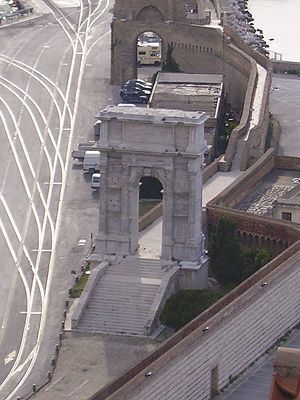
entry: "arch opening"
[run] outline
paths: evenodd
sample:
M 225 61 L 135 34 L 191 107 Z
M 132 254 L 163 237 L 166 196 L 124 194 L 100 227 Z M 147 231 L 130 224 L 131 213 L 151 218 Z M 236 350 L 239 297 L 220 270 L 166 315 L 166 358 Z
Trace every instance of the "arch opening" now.
M 163 187 L 160 180 L 152 176 L 142 176 L 139 181 L 139 237 L 138 244 L 139 254 L 141 257 L 160 258 L 162 251 L 162 238 L 163 220 L 162 216 L 163 198 Z
M 136 42 L 136 55 L 137 75 L 137 79 L 142 79 L 146 81 L 152 81 L 154 74 L 161 70 L 162 58 L 162 40 L 159 35 L 152 31 L 145 31 L 138 36 Z

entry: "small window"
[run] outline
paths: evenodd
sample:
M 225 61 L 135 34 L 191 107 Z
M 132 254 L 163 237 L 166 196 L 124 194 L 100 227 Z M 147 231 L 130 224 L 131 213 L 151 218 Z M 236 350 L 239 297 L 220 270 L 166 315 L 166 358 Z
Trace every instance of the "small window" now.
M 138 55 L 146 55 L 146 52 L 144 51 L 140 51 L 139 50 Z
M 282 219 L 284 220 L 291 221 L 292 219 L 292 213 L 286 212 L 282 212 Z

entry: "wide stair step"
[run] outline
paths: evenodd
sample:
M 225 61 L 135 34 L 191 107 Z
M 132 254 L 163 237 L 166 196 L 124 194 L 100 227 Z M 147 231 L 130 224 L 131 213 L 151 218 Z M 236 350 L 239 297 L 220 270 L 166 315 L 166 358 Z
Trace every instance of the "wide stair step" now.
M 79 322 L 78 328 L 83 331 L 110 334 L 144 335 L 144 328 L 155 297 L 159 289 L 162 279 L 168 268 L 166 268 L 160 260 L 149 260 L 136 257 L 128 257 L 117 264 L 109 266 L 105 274 L 97 283 Z

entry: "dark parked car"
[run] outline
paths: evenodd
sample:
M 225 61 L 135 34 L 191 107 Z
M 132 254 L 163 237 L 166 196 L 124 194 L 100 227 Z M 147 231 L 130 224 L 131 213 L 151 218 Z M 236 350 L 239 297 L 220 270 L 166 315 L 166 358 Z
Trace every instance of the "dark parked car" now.
M 122 99 L 125 103 L 144 103 L 144 104 L 148 103 L 149 97 L 150 96 L 145 95 L 138 91 L 126 91 L 123 96 Z
M 139 86 L 124 86 L 120 91 L 120 95 L 123 99 L 123 96 L 128 92 L 137 92 L 143 95 L 150 97 L 151 93 L 151 90 L 148 90 L 143 88 Z
M 122 86 L 124 87 L 125 85 L 129 85 L 140 84 L 144 86 L 152 89 L 153 86 L 152 83 L 144 81 L 145 80 L 137 79 L 131 79 L 133 80 L 129 80 Z

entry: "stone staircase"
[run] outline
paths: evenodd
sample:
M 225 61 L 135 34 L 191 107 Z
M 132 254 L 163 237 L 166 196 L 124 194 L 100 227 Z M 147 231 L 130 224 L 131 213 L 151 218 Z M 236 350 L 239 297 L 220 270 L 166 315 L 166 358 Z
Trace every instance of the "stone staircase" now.
M 123 260 L 118 264 L 109 266 L 103 277 L 97 283 L 89 301 L 83 313 L 78 325 L 79 330 L 84 331 L 111 334 L 140 335 L 144 335 L 144 327 L 155 296 L 159 288 L 166 269 L 162 267 L 162 262 L 157 259 L 150 260 L 131 256 Z

